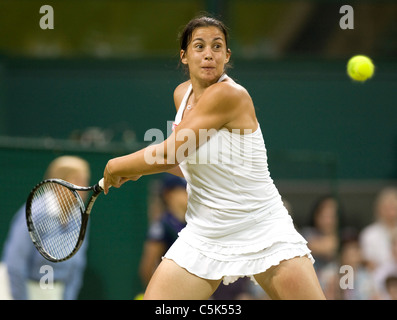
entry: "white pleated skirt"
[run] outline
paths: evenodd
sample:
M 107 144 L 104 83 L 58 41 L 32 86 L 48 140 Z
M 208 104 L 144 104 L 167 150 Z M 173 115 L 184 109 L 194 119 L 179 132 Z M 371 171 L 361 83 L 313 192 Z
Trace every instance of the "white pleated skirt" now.
M 189 272 L 204 279 L 217 280 L 222 279 L 225 285 L 235 282 L 238 278 L 248 276 L 255 283 L 254 275 L 261 273 L 285 260 L 306 256 L 314 263 L 314 260 L 307 245 L 307 241 L 296 231 L 291 218 L 283 205 L 265 215 L 260 219 L 256 218 L 249 224 L 245 223 L 241 230 L 235 230 L 231 233 L 227 233 L 227 225 L 224 235 L 210 236 L 202 234 L 188 224 L 179 234 L 178 238 L 167 252 L 164 257 L 170 259 Z

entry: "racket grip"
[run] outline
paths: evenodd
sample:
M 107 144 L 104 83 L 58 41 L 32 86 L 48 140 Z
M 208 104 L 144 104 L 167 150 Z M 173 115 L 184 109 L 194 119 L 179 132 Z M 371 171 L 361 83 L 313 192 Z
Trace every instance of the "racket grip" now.
M 102 178 L 98 183 L 99 186 L 103 189 L 104 189 L 104 178 Z
M 104 178 L 102 178 L 98 183 L 99 187 L 103 190 L 100 191 L 104 190 Z M 111 186 L 110 184 L 109 189 Z

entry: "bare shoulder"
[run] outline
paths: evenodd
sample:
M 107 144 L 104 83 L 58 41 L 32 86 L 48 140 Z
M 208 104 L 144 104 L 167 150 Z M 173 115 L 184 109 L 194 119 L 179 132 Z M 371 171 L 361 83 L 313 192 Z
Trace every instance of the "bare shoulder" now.
M 229 78 L 227 81 L 217 83 L 208 88 L 203 95 L 208 94 L 205 99 L 204 110 L 212 114 L 216 114 L 221 117 L 223 122 L 222 126 L 230 130 L 237 129 L 247 129 L 256 130 L 257 126 L 257 122 L 254 105 L 250 95 L 246 89 Z
M 177 110 L 178 110 L 180 105 L 187 90 L 191 82 L 192 81 L 188 80 L 178 85 L 174 91 L 174 101 L 176 109 Z
M 242 86 L 230 79 L 229 80 L 214 84 L 206 90 L 206 94 L 210 95 L 217 100 L 223 100 L 237 102 L 248 102 L 252 101 L 250 96 L 247 90 Z

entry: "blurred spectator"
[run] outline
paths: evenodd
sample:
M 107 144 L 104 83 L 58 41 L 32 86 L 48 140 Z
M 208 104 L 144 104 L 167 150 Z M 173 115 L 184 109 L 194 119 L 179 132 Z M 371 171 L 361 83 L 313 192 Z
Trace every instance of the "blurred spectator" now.
M 83 275 L 86 263 L 87 238 L 75 256 L 68 260 L 60 263 L 53 263 L 42 257 L 33 244 L 27 229 L 25 217 L 25 205 L 23 205 L 13 218 L 9 234 L 4 247 L 2 261 L 7 265 L 10 286 L 13 299 L 22 300 L 52 300 L 59 299 L 72 300 L 77 299 L 82 283 Z M 45 174 L 45 179 L 54 178 L 62 179 L 81 186 L 89 186 L 90 172 L 89 164 L 84 160 L 80 158 L 72 156 L 62 156 L 52 161 L 49 166 Z M 52 268 L 53 272 L 53 288 L 43 288 L 40 284 L 40 280 L 46 274 L 40 269 L 44 266 L 48 266 Z
M 326 195 L 317 199 L 314 204 L 311 211 L 309 225 L 302 228 L 302 234 L 308 242 L 308 246 L 315 260 L 314 266 L 321 286 L 327 299 L 338 299 L 338 288 L 336 280 L 338 276 L 337 257 L 339 246 L 339 204 L 335 197 L 331 195 Z
M 140 274 L 143 284 L 146 286 L 162 258 L 165 253 L 177 238 L 178 232 L 186 226 L 185 215 L 187 208 L 187 202 L 186 181 L 182 178 L 168 174 L 165 175 L 160 192 L 164 205 L 164 210 L 158 219 L 152 222 L 149 228 L 147 238 L 145 242 L 140 265 Z
M 0 264 L 0 300 L 11 300 L 12 298 L 10 290 L 9 279 L 8 274 L 7 267 L 5 264 L 1 263 Z
M 342 238 L 340 253 L 340 266 L 350 266 L 353 272 L 352 277 L 352 288 L 341 288 L 339 285 L 340 293 L 340 298 L 344 300 L 371 300 L 377 298 L 374 281 L 371 272 L 367 267 L 363 258 L 361 248 L 358 240 L 358 236 L 353 235 Z
M 392 261 L 382 264 L 374 271 L 374 278 L 377 290 L 381 299 L 390 299 L 389 291 L 386 285 L 386 280 L 389 275 L 397 275 L 397 231 L 394 231 L 391 242 L 392 243 L 391 248 L 393 259 Z
M 372 269 L 374 269 L 380 265 L 394 261 L 391 248 L 391 239 L 393 231 L 397 229 L 397 188 L 389 187 L 382 190 L 377 197 L 375 204 L 374 213 L 376 221 L 371 224 L 362 230 L 360 238 L 360 242 L 363 252 L 364 257 Z
M 339 246 L 339 233 L 338 235 L 339 217 L 338 211 L 339 209 L 339 205 L 335 197 L 329 195 L 318 198 L 311 210 L 309 226 L 302 228 L 302 234 L 308 242 L 308 245 L 312 252 L 313 257 L 316 261 L 315 266 L 317 270 L 336 259 Z
M 397 274 L 393 274 L 393 275 L 388 276 L 385 281 L 385 285 L 390 298 L 390 300 L 397 300 Z

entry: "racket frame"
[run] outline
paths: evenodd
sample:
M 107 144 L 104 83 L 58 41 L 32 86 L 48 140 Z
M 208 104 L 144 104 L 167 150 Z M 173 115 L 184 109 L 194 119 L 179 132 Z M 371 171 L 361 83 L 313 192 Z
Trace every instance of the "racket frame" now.
M 26 221 L 30 237 L 36 248 L 43 257 L 48 260 L 55 263 L 67 260 L 74 256 L 80 248 L 84 240 L 89 217 L 93 206 L 98 196 L 103 190 L 103 179 L 93 186 L 85 187 L 78 186 L 61 179 L 46 179 L 37 184 L 31 191 L 27 199 L 26 206 Z M 60 259 L 55 258 L 45 251 L 41 245 L 40 245 L 35 236 L 35 227 L 32 218 L 31 206 L 35 191 L 43 185 L 49 183 L 56 183 L 69 189 L 76 198 L 80 206 L 81 216 L 82 221 L 78 239 L 75 247 L 67 256 Z M 93 192 L 87 203 L 87 207 L 77 191 L 91 191 Z

